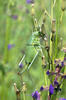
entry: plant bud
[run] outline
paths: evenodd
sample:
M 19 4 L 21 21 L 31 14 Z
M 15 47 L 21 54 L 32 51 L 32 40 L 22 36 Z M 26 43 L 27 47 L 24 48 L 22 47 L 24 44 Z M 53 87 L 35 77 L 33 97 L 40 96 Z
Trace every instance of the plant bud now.
M 22 92 L 26 92 L 27 88 L 26 89 L 26 84 L 23 82 Z
M 42 35 L 43 34 L 47 33 L 46 32 L 44 23 L 42 23 L 41 28 Z
M 55 24 L 56 20 L 54 18 L 52 21 L 52 30 L 51 28 L 52 33 L 55 33 L 56 31 Z
M 61 7 L 62 11 L 65 11 L 66 7 L 66 0 L 62 0 L 62 4 Z
M 35 12 L 34 7 L 34 2 L 32 5 L 31 15 L 34 16 Z
M 45 56 L 42 56 L 42 67 L 43 69 L 46 68 Z

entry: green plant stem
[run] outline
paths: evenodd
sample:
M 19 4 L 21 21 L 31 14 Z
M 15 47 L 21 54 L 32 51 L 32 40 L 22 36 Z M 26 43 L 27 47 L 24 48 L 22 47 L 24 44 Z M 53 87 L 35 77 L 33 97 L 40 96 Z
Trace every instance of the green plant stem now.
M 5 84 L 4 75 L 2 75 L 2 90 L 1 99 L 4 100 L 5 92 L 5 87 L 4 84 L 5 86 L 4 82 Z
M 10 25 L 11 27 L 10 23 L 10 19 L 11 18 L 7 17 L 6 22 L 6 29 L 5 38 L 5 42 L 4 55 L 4 63 L 7 63 L 8 61 L 8 55 L 9 51 L 8 53 L 8 47 L 10 34 Z
M 52 58 L 52 43 L 51 39 L 52 35 L 52 31 L 50 34 L 50 58 Z M 51 20 L 52 18 L 53 20 L 53 0 L 51 0 Z M 52 19 L 51 21 L 51 25 L 52 23 Z M 50 61 L 50 63 L 51 63 L 51 62 Z
M 27 100 L 25 98 L 25 93 L 23 91 L 23 100 Z
M 54 35 L 53 37 L 52 48 L 52 61 L 53 71 L 55 68 L 54 69 L 54 64 L 55 54 L 55 46 Z
M 48 84 L 47 79 L 46 70 L 44 70 L 44 82 L 45 84 L 43 85 L 47 86 Z
M 61 0 L 57 0 L 56 3 L 56 9 L 55 7 L 56 13 L 56 34 L 55 47 L 55 57 L 57 56 L 57 52 L 58 48 L 57 50 L 58 46 L 58 38 L 59 26 L 60 22 L 61 10 Z
M 62 11 L 60 19 L 60 23 L 62 23 L 62 19 L 63 19 L 64 12 Z
M 54 94 L 51 98 L 51 100 L 56 100 L 57 94 L 58 93 Z

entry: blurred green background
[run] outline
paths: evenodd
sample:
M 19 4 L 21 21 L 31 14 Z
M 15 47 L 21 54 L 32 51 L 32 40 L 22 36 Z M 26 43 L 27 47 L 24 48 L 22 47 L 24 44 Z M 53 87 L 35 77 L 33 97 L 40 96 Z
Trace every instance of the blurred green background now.
M 26 1 L 27 0 L 0 0 L 0 100 L 16 100 L 16 96 L 14 88 L 14 83 L 16 82 L 18 88 L 20 89 L 22 86 L 20 76 L 16 73 L 21 70 L 22 70 L 21 68 L 20 70 L 18 65 L 25 52 L 27 60 L 30 62 L 31 62 L 35 54 L 35 50 L 34 47 L 30 47 L 26 46 L 26 45 L 30 39 L 32 35 L 32 28 L 33 30 L 32 22 L 31 9 L 31 4 L 27 4 Z M 36 89 L 40 90 L 38 89 L 42 86 L 40 85 L 45 85 L 44 80 L 44 75 L 43 70 L 41 66 L 41 58 L 42 57 L 38 56 L 35 61 L 32 65 L 29 71 L 30 72 L 25 72 L 22 76 L 22 81 L 26 83 L 27 90 L 26 95 L 26 100 L 32 100 L 31 93 Z M 39 20 L 43 14 L 43 9 L 45 9 L 45 7 L 50 15 L 51 0 L 35 0 L 35 7 L 34 5 L 35 13 L 35 19 L 36 17 L 39 22 Z M 66 47 L 66 12 L 64 12 L 64 17 L 63 15 L 62 23 L 60 25 L 59 32 L 59 36 L 63 38 L 63 46 Z M 50 34 L 50 24 L 51 22 L 49 18 L 47 16 L 46 26 L 46 30 L 48 35 Z M 58 98 L 61 97 L 65 97 L 66 91 L 65 86 L 66 88 L 66 84 L 65 83 L 63 91 L 58 94 Z M 12 47 L 9 51 L 7 45 L 9 44 L 13 45 L 13 49 Z M 44 95 L 43 93 L 45 100 L 46 100 L 46 95 L 48 94 L 44 92 Z M 56 12 L 54 8 L 54 19 L 56 16 Z M 18 18 L 14 18 L 11 16 L 9 15 L 18 16 Z M 23 100 L 23 94 L 21 92 L 22 99 L 20 100 Z M 43 98 L 42 100 L 44 100 Z

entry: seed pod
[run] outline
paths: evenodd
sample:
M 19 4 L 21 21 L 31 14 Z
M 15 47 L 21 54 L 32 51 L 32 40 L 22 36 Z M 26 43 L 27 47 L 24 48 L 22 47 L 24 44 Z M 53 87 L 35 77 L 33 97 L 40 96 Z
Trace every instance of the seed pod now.
M 22 92 L 26 92 L 27 88 L 26 89 L 26 84 L 23 82 Z
M 62 4 L 61 7 L 62 11 L 65 11 L 66 7 L 66 0 L 62 0 Z
M 17 100 L 20 100 L 20 90 L 17 89 L 16 83 L 14 83 L 15 93 L 16 91 Z
M 45 42 L 45 47 L 47 44 L 47 38 L 45 36 L 44 40 Z
M 54 34 L 52 34 L 51 40 L 53 43 L 54 39 Z
M 55 33 L 56 31 L 55 24 L 56 20 L 54 18 L 52 21 L 52 30 L 51 28 L 52 33 Z
M 41 26 L 41 30 L 42 34 L 44 34 L 45 36 L 46 32 L 44 22 L 43 22 Z
M 34 7 L 34 3 L 32 3 L 32 7 L 31 14 L 33 17 L 35 13 Z
M 49 48 L 50 49 L 48 45 L 44 48 L 48 51 L 46 52 L 49 52 Z
M 43 69 L 46 68 L 45 58 L 46 57 L 42 56 L 42 67 Z
M 41 31 L 41 29 L 40 25 L 38 25 L 37 30 L 40 34 Z
M 35 24 L 37 24 L 37 19 L 35 17 Z
M 42 65 L 46 64 L 45 63 L 45 56 L 42 56 Z

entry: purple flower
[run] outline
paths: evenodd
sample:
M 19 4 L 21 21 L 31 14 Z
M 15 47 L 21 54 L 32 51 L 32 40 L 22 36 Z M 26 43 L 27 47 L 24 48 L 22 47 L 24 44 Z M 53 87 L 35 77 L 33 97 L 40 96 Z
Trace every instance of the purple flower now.
M 18 19 L 18 16 L 16 15 L 12 15 L 13 20 L 14 19 Z
M 49 69 L 46 73 L 48 75 L 50 75 Z
M 23 68 L 23 64 L 21 62 L 19 65 L 19 68 Z
M 38 100 L 40 100 L 40 93 L 37 91 L 33 92 L 32 95 L 33 99 Z
M 54 92 L 54 86 L 53 88 L 52 84 L 50 84 L 49 88 L 49 92 L 51 96 Z
M 40 91 L 43 91 L 44 89 L 44 87 L 42 85 L 40 88 Z
M 29 4 L 31 3 L 31 0 L 26 0 L 26 3 Z
M 8 50 L 9 50 L 15 46 L 14 44 L 8 44 Z
M 54 81 L 54 85 L 58 85 L 59 84 L 55 79 Z
M 66 100 L 65 98 L 61 98 L 58 100 Z
M 66 75 L 63 75 L 62 78 L 66 79 Z
M 56 68 L 59 68 L 59 64 L 58 65 L 57 63 Z
M 30 4 L 34 3 L 34 0 L 26 0 L 27 5 L 28 4 Z
M 54 62 L 56 65 L 56 60 Z
M 64 61 L 66 61 L 66 57 L 64 57 Z
M 62 68 L 64 65 L 64 61 L 62 61 L 61 64 Z
M 10 44 L 8 44 L 8 49 L 9 51 L 12 47 L 12 45 Z

